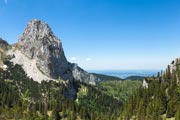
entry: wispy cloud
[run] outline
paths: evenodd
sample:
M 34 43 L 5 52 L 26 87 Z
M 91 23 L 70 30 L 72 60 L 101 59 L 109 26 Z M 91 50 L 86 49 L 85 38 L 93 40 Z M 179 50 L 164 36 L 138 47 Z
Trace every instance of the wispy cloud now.
M 89 58 L 86 58 L 86 61 L 91 61 L 93 59 Z
M 78 59 L 75 57 L 70 58 L 71 61 L 76 61 Z
M 7 4 L 8 4 L 8 0 L 4 0 L 4 3 Z

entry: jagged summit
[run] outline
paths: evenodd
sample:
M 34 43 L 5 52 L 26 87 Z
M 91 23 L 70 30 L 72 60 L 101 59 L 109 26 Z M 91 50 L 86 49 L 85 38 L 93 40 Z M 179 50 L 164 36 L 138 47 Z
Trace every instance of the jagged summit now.
M 60 48 L 62 47 L 62 45 L 60 41 L 53 33 L 51 29 L 48 24 L 45 23 L 40 20 L 36 19 L 34 19 L 32 20 L 28 23 L 26 28 L 25 29 L 23 33 L 19 38 L 18 43 L 18 45 L 21 49 L 24 48 L 24 50 L 26 46 L 23 46 L 28 43 L 32 43 L 34 46 L 35 47 L 36 47 L 35 43 L 40 42 L 42 43 L 42 45 L 50 44 L 54 44 L 54 46 L 56 46 Z M 34 56 L 31 55 L 27 55 L 31 58 Z
M 27 25 L 23 33 L 19 38 L 18 42 L 15 46 L 15 50 L 9 50 L 8 54 L 15 57 L 11 60 L 14 64 L 21 64 L 23 68 L 29 77 L 30 77 L 34 80 L 40 82 L 43 80 L 57 79 L 60 78 L 64 80 L 71 80 L 69 81 L 77 80 L 85 82 L 91 84 L 96 84 L 99 80 L 97 77 L 92 74 L 90 74 L 85 71 L 76 65 L 74 64 L 69 63 L 66 58 L 64 53 L 61 41 L 54 35 L 49 25 L 37 19 L 32 19 Z
M 21 52 L 31 59 L 35 59 L 36 60 L 36 64 L 39 70 L 43 72 L 43 74 L 47 75 L 49 77 L 53 78 L 57 78 L 60 76 L 66 76 L 65 73 L 68 69 L 68 63 L 65 57 L 61 42 L 60 41 L 53 33 L 50 28 L 49 25 L 39 20 L 35 19 L 29 22 L 23 33 L 20 37 L 18 43 L 18 47 Z
M 35 40 L 37 36 L 51 36 L 55 37 L 53 34 L 52 30 L 51 29 L 48 24 L 45 23 L 40 20 L 36 19 L 34 19 L 30 21 L 27 26 L 23 34 L 23 35 L 26 34 L 24 35 L 29 35 L 33 37 L 34 37 Z

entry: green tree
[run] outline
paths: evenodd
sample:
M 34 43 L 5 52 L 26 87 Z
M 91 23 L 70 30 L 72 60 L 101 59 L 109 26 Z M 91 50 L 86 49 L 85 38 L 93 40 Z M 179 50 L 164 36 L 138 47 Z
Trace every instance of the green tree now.
M 176 112 L 175 116 L 175 120 L 180 120 L 180 109 Z

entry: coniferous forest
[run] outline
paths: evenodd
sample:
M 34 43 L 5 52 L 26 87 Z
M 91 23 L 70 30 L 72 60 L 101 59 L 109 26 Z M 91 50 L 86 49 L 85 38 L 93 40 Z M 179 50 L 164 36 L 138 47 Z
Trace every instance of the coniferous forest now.
M 68 98 L 64 97 L 65 91 L 67 88 L 66 84 L 59 80 L 59 82 L 51 81 L 42 81 L 41 84 L 31 79 L 26 75 L 24 71 L 20 65 L 15 65 L 7 59 L 4 59 L 4 64 L 8 66 L 6 70 L 0 69 L 0 119 L 14 119 L 35 120 L 33 119 L 42 120 L 54 120 L 52 119 L 59 120 L 61 119 L 68 120 L 119 120 L 162 120 L 167 118 L 171 118 L 176 120 L 180 120 L 180 88 L 178 84 L 178 76 L 180 76 L 179 65 L 177 64 L 177 69 L 171 72 L 169 67 L 164 74 L 160 73 L 155 77 L 144 78 L 148 85 L 149 86 L 142 86 L 142 81 L 134 81 L 126 80 L 122 81 L 118 80 L 111 80 L 100 82 L 98 85 L 94 86 L 81 82 L 77 81 L 72 82 L 76 88 L 76 93 L 77 91 L 76 99 L 70 101 Z
M 48 82 L 44 81 L 40 84 L 27 77 L 25 73 L 20 65 L 14 65 L 8 61 L 3 62 L 9 67 L 5 72 L 1 68 L 0 75 L 1 75 L 0 82 L 0 119 L 25 119 L 23 120 L 31 119 L 36 119 L 40 120 L 49 119 L 57 119 L 55 120 L 64 119 L 70 120 L 81 119 L 117 119 L 120 115 L 120 110 L 122 107 L 122 102 L 114 98 L 103 93 L 93 86 L 78 82 L 72 83 L 77 85 L 77 96 L 76 100 L 69 100 L 64 97 L 64 92 L 66 87 L 63 83 L 59 82 L 50 81 Z
M 146 78 L 146 80 L 149 84 L 148 87 L 140 87 L 135 91 L 133 95 L 129 96 L 129 97 L 125 105 L 122 113 L 123 119 L 129 120 L 127 119 L 129 119 L 148 120 L 163 120 L 169 118 L 177 120 L 180 120 L 180 93 L 179 78 L 178 80 L 180 73 L 179 64 L 176 64 L 176 69 L 172 70 L 171 71 L 169 66 L 164 74 L 161 74 L 159 72 L 157 77 Z
M 90 85 L 77 81 L 73 83 L 76 87 L 77 92 L 77 96 L 75 100 L 69 100 L 64 96 L 64 92 L 67 88 L 66 85 L 61 82 L 57 82 L 51 81 L 48 82 L 44 81 L 40 84 L 27 77 L 24 71 L 20 65 L 14 65 L 8 59 L 3 62 L 8 66 L 6 70 L 1 69 L 0 72 L 0 119 L 20 119 L 29 120 L 34 119 L 41 120 L 52 119 L 58 120 L 62 119 L 73 120 L 97 120 L 115 120 L 119 119 L 126 120 L 162 120 L 166 118 L 172 118 L 178 120 L 180 119 L 180 88 L 177 81 L 178 81 L 176 76 L 180 73 L 178 70 L 172 72 L 168 71 L 164 75 L 157 74 L 159 76 L 155 77 L 145 78 L 148 83 L 148 87 L 143 87 L 141 81 L 127 81 L 129 80 L 121 81 L 107 81 L 99 83 L 99 85 L 95 86 Z

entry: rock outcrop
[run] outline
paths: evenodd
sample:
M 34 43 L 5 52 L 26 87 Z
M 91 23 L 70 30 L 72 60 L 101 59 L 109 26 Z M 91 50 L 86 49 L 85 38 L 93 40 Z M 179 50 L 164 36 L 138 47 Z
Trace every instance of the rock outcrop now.
M 167 79 L 168 77 L 168 79 L 172 78 L 175 79 L 178 84 L 180 83 L 180 58 L 177 58 L 171 62 L 167 67 L 162 76 L 163 80 Z
M 20 37 L 18 43 L 18 47 L 22 53 L 24 53 L 29 59 L 33 59 L 36 60 L 36 64 L 39 70 L 49 77 L 56 79 L 61 76 L 63 79 L 67 79 L 62 76 L 66 76 L 67 72 L 69 68 L 68 66 L 69 66 L 67 61 L 65 57 L 61 42 L 60 41 L 53 33 L 48 25 L 49 24 L 44 23 L 39 20 L 36 19 L 29 22 L 24 32 Z M 70 74 L 67 75 L 70 76 Z
M 166 70 L 167 72 L 170 71 L 168 72 L 173 73 L 173 71 L 176 71 L 180 64 L 180 58 L 177 58 L 171 62 L 168 66 Z
M 23 70 L 26 72 L 27 76 L 28 76 L 33 79 L 33 80 L 38 82 L 41 83 L 41 81 L 45 80 L 46 81 L 53 80 L 53 79 L 47 76 L 41 72 L 38 68 L 36 64 L 38 62 L 34 59 L 30 59 L 27 57 L 22 53 L 18 50 L 13 51 L 15 52 L 9 52 L 9 54 L 9 56 L 14 56 L 11 60 L 11 62 L 15 63 L 13 64 L 18 64 L 22 66 Z M 12 54 L 10 54 L 10 53 L 14 53 Z
M 79 67 L 78 66 L 77 64 L 71 64 L 71 70 L 74 78 L 77 80 L 88 83 L 94 85 L 98 82 L 101 80 L 96 77 L 96 76 L 85 71 Z
M 90 74 L 79 67 L 75 64 L 69 63 L 66 58 L 63 49 L 61 41 L 54 35 L 49 25 L 39 20 L 35 19 L 29 22 L 23 33 L 20 37 L 17 44 L 13 46 L 14 50 L 9 50 L 8 54 L 12 56 L 13 54 L 14 58 L 11 61 L 22 66 L 29 77 L 30 77 L 36 81 L 41 82 L 42 80 L 59 79 L 68 80 L 72 82 L 73 80 L 77 80 L 85 82 L 89 84 L 95 85 L 99 80 L 96 76 Z

